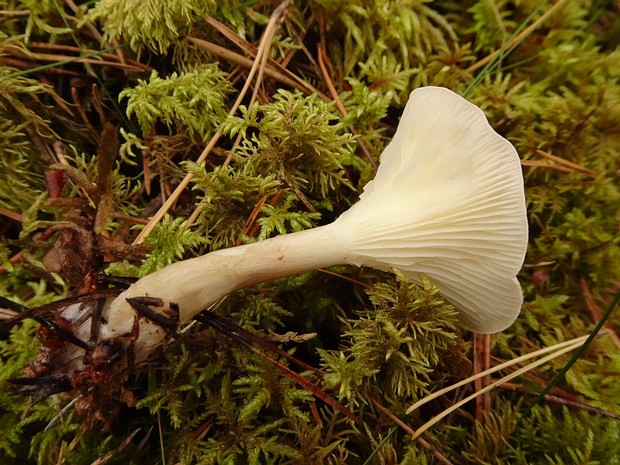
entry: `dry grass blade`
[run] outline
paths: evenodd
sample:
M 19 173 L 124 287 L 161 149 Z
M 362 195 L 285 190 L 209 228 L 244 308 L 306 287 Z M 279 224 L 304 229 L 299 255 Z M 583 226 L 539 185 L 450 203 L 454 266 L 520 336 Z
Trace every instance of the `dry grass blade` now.
M 459 382 L 431 394 L 413 404 L 407 411 L 408 414 L 419 408 L 429 402 L 445 394 L 474 381 L 479 378 L 487 376 L 503 369 L 510 367 L 527 360 L 541 356 L 548 353 L 564 349 L 569 346 L 573 350 L 574 346 L 581 344 L 586 340 L 588 336 L 582 336 L 577 338 L 567 341 L 526 354 L 503 363 L 489 369 L 476 374 Z
M 560 349 L 505 376 L 493 382 L 481 390 L 474 393 L 441 412 L 416 430 L 412 436 L 414 439 L 418 437 L 431 427 L 456 410 L 465 404 L 481 395 L 537 367 L 542 365 L 559 356 L 579 348 L 588 337 L 573 339 L 571 344 L 566 345 Z M 426 402 L 421 401 L 415 404 L 406 411 L 409 413 L 420 405 Z M 493 370 L 497 371 L 498 367 L 494 367 Z M 451 390 L 455 386 L 450 386 Z M 470 377 L 467 382 L 471 381 Z M 481 373 L 476 376 L 483 375 Z

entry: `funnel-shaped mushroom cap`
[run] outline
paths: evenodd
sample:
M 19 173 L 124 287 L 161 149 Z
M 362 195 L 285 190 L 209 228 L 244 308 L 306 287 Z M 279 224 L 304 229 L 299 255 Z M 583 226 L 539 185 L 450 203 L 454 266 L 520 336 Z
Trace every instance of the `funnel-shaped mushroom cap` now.
M 433 280 L 444 296 L 460 310 L 461 322 L 467 329 L 487 333 L 501 331 L 511 324 L 519 313 L 523 296 L 516 276 L 523 263 L 527 241 L 527 225 L 523 181 L 519 158 L 513 146 L 493 130 L 481 110 L 453 92 L 444 88 L 426 87 L 413 91 L 407 104 L 395 136 L 383 153 L 375 179 L 367 184 L 359 202 L 337 220 L 348 236 L 346 253 L 349 263 L 387 270 L 397 268 L 414 281 L 420 282 L 419 273 L 425 274 Z

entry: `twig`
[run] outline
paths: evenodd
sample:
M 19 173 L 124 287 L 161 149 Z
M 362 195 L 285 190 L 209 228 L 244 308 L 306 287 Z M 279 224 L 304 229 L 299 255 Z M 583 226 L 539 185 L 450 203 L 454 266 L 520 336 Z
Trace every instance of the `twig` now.
M 101 42 L 103 38 L 101 34 L 93 24 L 89 21 L 84 21 L 83 26 L 87 28 L 88 30 L 97 41 Z M 73 0 L 65 0 L 65 2 L 73 12 L 78 20 L 77 15 L 81 13 L 81 11 L 77 5 L 75 4 Z M 78 19 L 84 20 L 83 14 L 82 17 Z
M 292 380 L 305 389 L 309 390 L 318 398 L 348 418 L 361 425 L 361 420 L 343 405 L 315 384 L 305 378 L 277 360 L 266 352 L 268 351 L 275 353 L 296 365 L 302 370 L 311 372 L 321 380 L 324 374 L 319 370 L 297 359 L 277 346 L 250 332 L 238 326 L 233 323 L 221 318 L 212 312 L 206 311 L 196 316 L 195 319 L 211 327 L 270 363 L 286 374 Z
M 319 95 L 324 100 L 329 101 L 329 98 L 299 76 L 289 70 L 283 65 L 272 59 L 268 58 L 267 62 L 269 71 L 272 71 L 289 80 L 297 84 L 292 87 L 299 88 L 306 93 L 315 94 Z M 222 23 L 210 17 L 206 17 L 205 21 L 217 30 L 228 39 L 251 56 L 256 57 L 258 51 L 255 46 L 241 37 L 235 32 Z
M 78 92 L 74 85 L 71 88 L 71 95 L 75 106 L 83 122 L 91 133 L 94 140 L 100 140 L 100 135 L 98 131 L 96 131 L 90 122 L 86 114 L 86 110 L 82 106 Z
M 200 39 L 192 37 L 188 37 L 189 41 L 194 43 L 199 47 L 221 58 L 222 59 L 247 68 L 251 68 L 253 64 L 253 60 L 240 55 L 216 44 Z M 283 74 L 268 67 L 265 70 L 265 75 L 286 85 L 299 90 L 307 94 L 308 90 L 306 87 L 299 84 Z
M 611 315 L 617 305 L 620 301 L 620 290 L 618 290 L 612 300 L 591 332 L 588 337 L 578 349 L 574 355 L 550 381 L 524 413 L 520 416 L 520 420 L 528 416 L 531 412 L 534 406 L 543 399 L 545 395 L 562 380 L 565 375 L 570 369 L 585 352 L 588 347 L 595 337 L 604 332 L 604 325 Z
M 114 61 L 108 61 L 101 59 L 96 59 L 85 56 L 81 56 L 73 57 L 65 55 L 42 53 L 32 53 L 32 59 L 42 61 L 52 62 L 58 65 L 67 63 L 68 61 L 89 64 L 99 65 L 123 69 L 128 71 L 140 73 L 146 71 L 141 67 L 130 64 L 125 64 Z M 87 56 L 99 56 L 95 53 L 91 54 Z
M 137 67 L 142 69 L 142 72 L 149 72 L 154 69 L 150 66 L 135 60 L 121 60 L 117 54 L 104 52 L 103 53 L 93 49 L 81 48 L 74 46 L 63 44 L 52 44 L 45 42 L 30 42 L 30 47 L 33 48 L 45 50 L 53 50 L 73 53 L 79 56 L 84 54 L 88 54 L 94 56 L 98 56 L 112 60 L 117 60 L 121 63 L 131 66 Z M 106 50 L 110 50 L 117 52 L 123 48 L 119 46 Z
M 267 200 L 267 196 L 263 196 L 257 203 L 254 208 L 243 227 L 240 236 L 246 235 L 249 231 L 253 225 L 259 214 L 261 209 Z M 241 237 L 239 237 L 236 241 L 235 245 L 240 245 L 243 243 Z

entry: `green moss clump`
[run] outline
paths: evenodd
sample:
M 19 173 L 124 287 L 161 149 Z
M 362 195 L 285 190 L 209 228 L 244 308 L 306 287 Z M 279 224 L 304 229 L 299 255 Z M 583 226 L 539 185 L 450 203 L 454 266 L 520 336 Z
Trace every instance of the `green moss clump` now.
M 140 80 L 137 86 L 120 92 L 119 99 L 127 98 L 127 113 L 129 117 L 136 115 L 143 134 L 149 136 L 155 123 L 162 123 L 175 132 L 180 131 L 186 131 L 190 137 L 200 136 L 207 139 L 214 131 L 226 115 L 225 106 L 226 96 L 232 91 L 226 78 L 226 74 L 219 70 L 217 64 L 209 64 L 181 74 L 174 73 L 166 78 L 159 77 L 156 71 L 152 73 L 148 82 Z
M 139 51 L 145 48 L 149 48 L 160 53 L 164 53 L 195 23 L 201 20 L 202 16 L 210 14 L 216 7 L 216 2 L 209 0 L 195 0 L 191 1 L 175 0 L 149 0 L 145 2 L 140 0 L 104 0 L 98 2 L 89 12 L 89 20 L 101 20 L 106 39 L 111 42 L 126 41 L 134 51 Z

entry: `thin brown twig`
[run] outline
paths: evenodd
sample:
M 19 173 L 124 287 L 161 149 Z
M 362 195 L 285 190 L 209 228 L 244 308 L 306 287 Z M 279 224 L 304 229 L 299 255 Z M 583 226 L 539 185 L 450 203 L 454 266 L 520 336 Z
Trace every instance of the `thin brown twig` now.
M 407 409 L 407 413 L 410 413 L 431 401 L 445 394 L 472 382 L 478 377 L 492 374 L 498 371 L 506 369 L 524 361 L 544 355 L 553 352 L 557 352 L 568 347 L 577 346 L 583 343 L 588 337 L 587 335 L 537 350 L 531 353 L 525 354 L 508 361 L 503 362 L 498 365 L 491 368 L 486 372 L 479 373 L 437 391 L 419 400 Z
M 229 321 L 218 316 L 212 312 L 203 312 L 195 317 L 196 320 L 209 326 L 275 366 L 297 384 L 313 393 L 319 399 L 356 423 L 361 424 L 360 419 L 348 409 L 315 383 L 310 381 L 276 359 L 269 352 L 279 355 L 303 370 L 312 372 L 319 379 L 323 379 L 323 372 L 304 362 L 294 357 L 284 350 L 266 340 L 262 337 L 244 329 Z
M 492 382 L 481 390 L 477 391 L 452 405 L 444 410 L 416 429 L 412 437 L 417 438 L 427 430 L 434 425 L 468 402 L 485 393 L 509 381 L 570 351 L 578 349 L 589 336 L 586 336 L 559 344 L 554 347 L 564 347 L 556 351 L 524 366 L 505 376 Z M 414 408 L 418 408 L 423 403 L 437 395 L 439 393 L 435 393 L 410 407 L 407 411 L 409 414 Z M 516 360 L 520 360 L 533 355 L 529 354 L 525 356 L 518 357 L 514 360 L 509 362 L 511 364 L 517 363 Z M 449 388 L 452 389 L 456 386 L 460 386 L 464 382 L 459 382 Z M 540 354 L 549 349 L 545 348 L 534 353 Z M 438 392 L 446 393 L 447 388 Z M 499 366 L 493 368 L 494 371 L 499 369 Z M 467 382 L 472 381 L 471 377 Z
M 101 126 L 105 126 L 107 119 L 105 113 L 103 101 L 102 99 L 96 83 L 93 83 L 91 87 L 91 98 L 94 106 L 98 114 Z
M 133 72 L 139 73 L 144 72 L 143 66 L 138 66 L 131 64 L 124 64 L 119 62 L 93 58 L 79 58 L 75 56 L 44 53 L 32 53 L 31 59 L 46 62 L 60 62 L 70 60 L 72 60 L 77 63 L 98 65 L 122 69 Z
M 283 2 L 273 13 L 273 17 L 277 18 L 274 22 L 270 22 L 264 34 L 264 40 L 261 41 L 261 45 L 257 51 L 256 59 L 259 63 L 258 72 L 251 97 L 247 107 L 250 109 L 257 100 L 265 72 L 269 56 L 269 50 L 277 29 L 281 21 L 280 16 L 284 14 L 290 3 Z M 231 149 L 228 151 L 227 156 L 221 166 L 224 169 L 229 166 L 238 147 L 242 138 L 242 133 L 239 133 L 236 138 Z M 200 204 L 189 217 L 188 224 L 193 224 L 202 209 Z
M 347 116 L 347 111 L 339 95 L 331 78 L 326 65 L 327 60 L 327 54 L 324 39 L 323 28 L 321 28 L 321 40 L 319 41 L 317 55 L 317 61 L 327 88 L 339 111 L 343 116 Z
M 110 218 L 119 219 L 129 223 L 142 225 L 146 225 L 148 222 L 147 220 L 140 218 L 138 218 L 123 214 L 115 212 L 111 212 L 110 214 Z
M 82 54 L 97 54 L 99 51 L 92 49 L 80 48 L 75 46 L 63 44 L 52 44 L 44 42 L 30 42 L 29 47 L 42 50 L 52 50 L 66 52 L 74 54 L 68 58 L 73 58 Z M 98 55 L 102 58 L 105 58 L 109 60 L 118 60 L 118 62 L 126 65 L 136 67 L 141 69 L 141 72 L 149 72 L 154 69 L 150 66 L 137 61 L 119 57 L 118 53 L 109 53 L 105 52 Z M 117 51 L 122 50 L 120 47 Z
M 84 15 L 81 15 L 82 11 L 79 8 L 74 2 L 73 0 L 65 0 L 65 2 L 73 12 L 76 18 L 83 21 L 82 26 L 88 29 L 93 38 L 99 42 L 101 42 L 103 38 L 101 34 L 93 24 L 89 21 L 84 21 Z M 79 13 L 82 17 L 80 18 L 76 17 Z
M 337 277 L 343 280 L 348 281 L 355 284 L 367 289 L 368 289 L 372 287 L 371 285 L 342 274 L 325 269 L 318 269 L 317 271 L 321 272 L 325 274 Z
M 199 47 L 217 56 L 222 59 L 247 68 L 252 68 L 253 60 L 240 55 L 216 44 L 200 39 L 192 37 L 188 37 L 189 41 L 195 44 Z M 307 94 L 309 90 L 283 74 L 268 67 L 265 70 L 265 75 L 282 83 L 288 86 L 299 90 Z
M 267 200 L 267 196 L 265 194 L 257 203 L 254 208 L 243 227 L 240 236 L 247 235 L 247 234 L 252 227 L 259 214 L 261 209 Z M 235 245 L 238 246 L 243 243 L 241 236 L 236 241 Z
M 3 56 L 5 57 L 0 57 L 0 64 L 8 66 L 22 70 L 29 70 L 34 67 L 33 63 L 27 61 L 15 59 L 7 56 Z M 52 74 L 79 77 L 84 75 L 75 71 L 62 68 L 52 67 L 45 70 L 46 74 Z
M 72 117 L 76 116 L 69 106 L 68 103 L 63 100 L 56 92 L 57 91 L 51 90 L 49 94 L 59 107 L 63 109 L 66 113 Z M 54 87 L 45 75 L 41 74 L 38 78 L 43 83 L 48 85 L 50 89 L 53 89 Z
M 269 201 L 268 204 L 272 206 L 275 206 L 279 201 L 285 191 L 284 189 L 280 189 L 279 191 L 275 193 Z M 254 222 L 254 223 L 249 230 L 248 235 L 248 236 L 253 237 L 255 237 L 258 232 L 260 228 L 260 226 L 258 223 Z
M 557 386 L 553 386 L 550 391 L 551 394 L 566 400 L 572 400 L 576 402 L 577 398 L 575 394 L 562 388 Z M 522 377 L 529 382 L 539 385 L 544 389 L 547 385 L 548 380 L 532 372 L 523 373 Z M 510 373 L 514 372 L 517 368 L 515 365 L 510 367 L 506 367 L 503 371 Z M 502 363 L 502 360 L 500 358 L 493 356 L 492 359 L 494 363 Z

